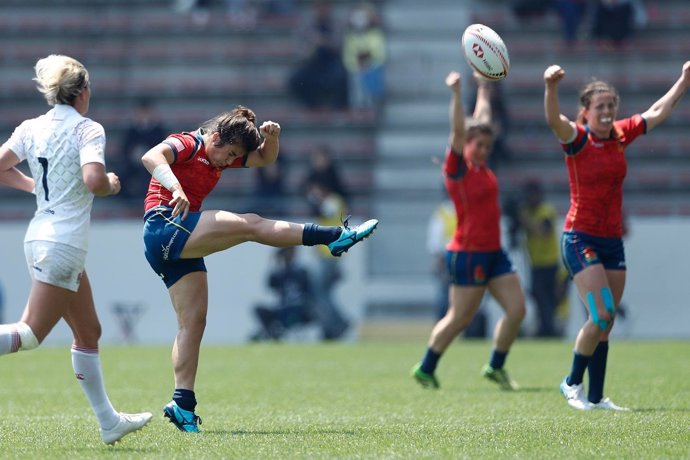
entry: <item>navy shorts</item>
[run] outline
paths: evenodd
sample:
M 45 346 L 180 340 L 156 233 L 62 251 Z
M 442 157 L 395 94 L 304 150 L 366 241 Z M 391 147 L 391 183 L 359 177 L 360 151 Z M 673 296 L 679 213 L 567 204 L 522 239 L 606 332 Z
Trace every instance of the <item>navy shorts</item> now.
M 172 209 L 167 207 L 157 207 L 150 210 L 145 214 L 143 235 L 145 247 L 145 256 L 153 270 L 159 275 L 165 284 L 169 288 L 185 275 L 192 272 L 200 271 L 207 272 L 203 258 L 181 259 L 180 255 L 190 235 L 196 226 L 201 215 L 201 212 L 190 212 L 182 222 L 180 216 L 172 217 Z
M 516 271 L 507 253 L 502 249 L 497 251 L 485 252 L 446 251 L 446 260 L 451 284 L 463 286 L 486 286 L 490 280 L 499 276 Z
M 598 264 L 602 264 L 605 269 L 618 270 L 626 270 L 626 266 L 623 242 L 621 238 L 609 238 L 597 237 L 575 231 L 563 232 L 561 239 L 561 254 L 563 262 L 572 277 L 587 267 Z

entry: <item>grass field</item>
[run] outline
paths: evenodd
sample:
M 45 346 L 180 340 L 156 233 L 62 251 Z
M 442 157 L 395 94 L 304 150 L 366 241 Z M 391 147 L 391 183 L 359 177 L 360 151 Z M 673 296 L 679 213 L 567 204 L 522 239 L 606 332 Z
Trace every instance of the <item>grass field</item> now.
M 112 448 L 100 443 L 96 421 L 71 371 L 69 348 L 48 348 L 0 358 L 0 457 L 33 459 L 152 458 L 258 458 L 262 459 L 319 458 L 525 458 L 618 458 L 625 459 L 690 458 L 690 342 L 620 342 L 611 344 L 606 392 L 617 403 L 633 408 L 632 413 L 580 412 L 569 408 L 557 390 L 559 382 L 569 369 L 572 343 L 519 341 L 509 357 L 508 368 L 524 389 L 513 393 L 502 392 L 478 375 L 489 353 L 491 343 L 466 341 L 454 344 L 441 362 L 438 373 L 443 388 L 439 391 L 423 390 L 408 377 L 409 368 L 423 355 L 423 341 L 349 344 L 274 344 L 203 348 L 197 389 L 198 413 L 203 419 L 201 435 L 181 434 L 161 416 L 162 407 L 170 398 L 173 380 L 167 347 L 104 347 L 101 351 L 110 398 L 118 409 L 125 411 L 151 410 L 155 419 L 141 432 L 128 436 Z

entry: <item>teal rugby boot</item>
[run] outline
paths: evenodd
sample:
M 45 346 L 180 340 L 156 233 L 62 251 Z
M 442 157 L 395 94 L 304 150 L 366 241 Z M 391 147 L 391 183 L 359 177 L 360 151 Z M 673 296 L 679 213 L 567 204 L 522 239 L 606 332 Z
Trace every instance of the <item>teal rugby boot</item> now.
M 370 236 L 377 227 L 379 223 L 377 219 L 371 219 L 358 226 L 350 228 L 348 225 L 350 215 L 343 221 L 343 229 L 339 238 L 328 245 L 329 250 L 333 256 L 339 257 L 357 243 Z

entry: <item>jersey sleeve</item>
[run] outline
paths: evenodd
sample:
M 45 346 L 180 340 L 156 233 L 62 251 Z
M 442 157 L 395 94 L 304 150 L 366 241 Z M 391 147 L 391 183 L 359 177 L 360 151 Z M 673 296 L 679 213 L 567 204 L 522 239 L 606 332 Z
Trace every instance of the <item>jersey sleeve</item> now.
M 456 180 L 460 179 L 464 176 L 467 171 L 467 166 L 465 161 L 461 154 L 454 152 L 452 148 L 449 146 L 446 151 L 444 166 L 444 173 L 447 178 Z
M 183 133 L 181 134 L 173 134 L 167 137 L 163 142 L 165 144 L 170 147 L 173 153 L 173 164 L 187 161 L 193 158 L 199 150 L 199 142 L 196 137 Z
M 645 134 L 647 129 L 646 120 L 639 113 L 629 118 L 617 121 L 616 124 L 616 129 L 620 134 L 619 136 L 622 143 L 626 146 L 633 142 L 638 136 Z
M 75 135 L 77 139 L 77 146 L 80 153 L 80 166 L 90 163 L 99 163 L 105 165 L 105 149 L 106 139 L 104 129 L 100 123 L 87 119 L 77 125 L 75 129 Z
M 584 146 L 586 145 L 589 133 L 589 127 L 586 125 L 571 123 L 574 129 L 574 132 L 571 139 L 561 142 L 561 146 L 564 151 L 567 155 L 574 155 L 581 151 Z
M 24 140 L 24 137 L 28 130 L 28 121 L 25 121 L 16 127 L 11 136 L 5 143 L 4 146 L 10 149 L 18 157 L 20 161 L 26 160 L 26 152 Z

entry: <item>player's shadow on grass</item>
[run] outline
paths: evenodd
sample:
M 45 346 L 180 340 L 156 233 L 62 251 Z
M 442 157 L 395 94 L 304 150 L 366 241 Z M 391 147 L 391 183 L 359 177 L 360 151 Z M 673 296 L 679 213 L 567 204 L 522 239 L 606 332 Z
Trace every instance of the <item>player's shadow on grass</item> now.
M 657 412 L 661 413 L 665 412 L 674 413 L 690 413 L 690 408 L 673 408 L 655 407 L 639 408 L 631 407 L 631 412 Z
M 502 390 L 495 388 L 485 388 L 480 391 L 483 393 L 495 392 L 498 391 L 502 395 L 518 394 L 525 393 L 549 393 L 554 392 L 554 387 L 524 387 L 520 386 L 517 390 Z
M 555 389 L 551 386 L 547 387 L 521 387 L 518 389 L 514 391 L 508 391 L 504 393 L 517 393 L 515 394 L 524 393 L 542 393 L 546 392 L 550 393 L 558 390 L 556 389 L 558 388 Z
M 205 435 L 222 436 L 232 435 L 235 436 L 246 436 L 261 435 L 265 436 L 276 435 L 283 436 L 292 434 L 302 436 L 308 433 L 312 433 L 321 435 L 325 434 L 348 435 L 356 436 L 356 435 L 360 434 L 352 430 L 315 430 L 311 429 L 301 430 L 221 430 L 205 430 L 201 433 Z
M 75 451 L 84 452 L 86 455 L 82 458 L 91 458 L 90 456 L 96 457 L 97 456 L 110 455 L 118 457 L 123 454 L 147 454 L 159 453 L 160 449 L 153 447 L 149 448 L 135 447 L 123 447 L 118 441 L 115 445 L 109 446 L 99 444 L 97 448 L 88 447 L 74 448 L 70 448 L 69 451 Z

